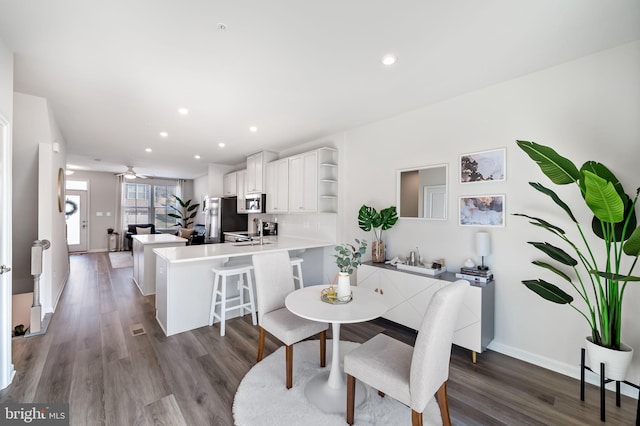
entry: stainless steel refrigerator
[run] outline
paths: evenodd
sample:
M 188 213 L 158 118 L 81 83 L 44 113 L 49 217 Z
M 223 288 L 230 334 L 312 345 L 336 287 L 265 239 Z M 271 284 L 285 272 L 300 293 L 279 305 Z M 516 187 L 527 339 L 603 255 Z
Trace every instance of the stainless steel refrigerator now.
M 248 227 L 248 214 L 237 214 L 237 197 L 224 198 L 218 197 L 207 197 L 203 199 L 203 209 L 205 217 L 205 243 L 220 243 L 224 242 L 224 232 L 242 231 L 246 231 Z

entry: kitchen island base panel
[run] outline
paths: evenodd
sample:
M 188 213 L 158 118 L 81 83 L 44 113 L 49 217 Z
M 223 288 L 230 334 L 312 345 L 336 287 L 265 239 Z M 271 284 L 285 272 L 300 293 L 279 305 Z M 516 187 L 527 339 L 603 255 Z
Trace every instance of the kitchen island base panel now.
M 209 318 L 213 289 L 213 277 L 212 268 L 222 266 L 227 259 L 213 260 L 206 262 L 175 264 L 167 268 L 167 261 L 158 256 L 156 260 L 156 317 L 167 336 L 209 325 Z M 168 286 L 168 281 L 173 284 Z

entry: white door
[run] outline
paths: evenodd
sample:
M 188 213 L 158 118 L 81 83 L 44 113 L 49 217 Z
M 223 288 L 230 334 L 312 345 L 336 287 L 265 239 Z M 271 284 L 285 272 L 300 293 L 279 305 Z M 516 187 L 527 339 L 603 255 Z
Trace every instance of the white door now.
M 14 367 L 11 361 L 11 337 L 12 315 L 12 282 L 10 270 L 12 259 L 12 222 L 11 209 L 1 208 L 0 213 L 0 389 L 3 389 L 9 385 L 15 373 Z M 11 206 L 12 196 L 12 186 L 11 175 L 12 171 L 11 158 L 10 133 L 9 122 L 0 114 L 0 206 Z
M 82 252 L 86 251 L 88 246 L 87 241 L 87 232 L 88 228 L 87 215 L 88 208 L 87 203 L 87 191 L 66 190 L 66 212 L 71 214 L 66 214 L 67 236 L 67 241 L 70 252 Z
M 432 186 L 424 186 L 424 217 L 434 219 L 446 219 L 446 185 L 436 185 Z

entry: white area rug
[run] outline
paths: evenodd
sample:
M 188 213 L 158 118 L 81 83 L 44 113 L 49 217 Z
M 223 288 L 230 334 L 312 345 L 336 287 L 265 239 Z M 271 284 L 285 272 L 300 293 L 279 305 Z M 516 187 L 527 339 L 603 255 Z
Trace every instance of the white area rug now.
M 133 257 L 130 251 L 125 251 L 123 252 L 109 252 L 109 257 L 112 268 L 115 269 L 133 267 Z
M 294 426 L 298 425 L 311 426 L 346 426 L 346 418 L 344 414 L 326 414 L 305 399 L 304 388 L 307 382 L 320 371 L 328 371 L 330 366 L 319 368 L 319 343 L 315 341 L 306 341 L 294 345 L 293 387 L 288 391 L 285 386 L 285 348 L 281 347 L 275 352 L 258 363 L 246 374 L 239 386 L 234 399 L 233 412 L 236 426 L 269 426 L 274 425 Z M 360 426 L 369 425 L 384 426 L 411 425 L 411 409 L 389 397 L 380 397 L 375 389 L 365 386 L 367 393 L 365 401 L 355 408 L 355 425 Z M 425 425 L 442 425 L 439 408 L 434 398 L 426 408 L 423 419 Z M 341 342 L 340 354 L 342 355 L 355 348 L 360 344 L 351 342 Z M 327 363 L 331 358 L 332 343 L 327 339 Z

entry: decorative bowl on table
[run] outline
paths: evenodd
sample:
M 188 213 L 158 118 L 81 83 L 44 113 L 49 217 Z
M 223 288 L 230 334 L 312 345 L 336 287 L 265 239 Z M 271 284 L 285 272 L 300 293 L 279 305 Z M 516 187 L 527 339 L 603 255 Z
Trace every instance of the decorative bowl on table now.
M 338 297 L 336 290 L 332 287 L 328 287 L 321 290 L 321 300 L 326 303 L 335 304 L 345 304 L 350 302 L 353 298 L 352 291 L 348 296 Z

